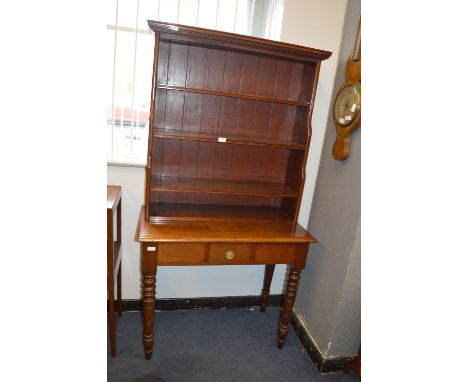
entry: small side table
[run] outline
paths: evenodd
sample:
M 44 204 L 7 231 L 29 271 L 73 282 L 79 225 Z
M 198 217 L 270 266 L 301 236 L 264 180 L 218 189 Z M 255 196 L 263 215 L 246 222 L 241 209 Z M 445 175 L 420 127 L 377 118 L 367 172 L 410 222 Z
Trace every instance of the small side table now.
M 117 298 L 118 316 L 122 316 L 121 285 L 121 198 L 121 186 L 107 186 L 107 282 L 109 309 L 108 316 L 110 337 L 111 355 L 114 358 L 116 354 L 116 333 L 115 318 L 114 295 L 114 287 L 116 279 L 117 281 Z M 117 213 L 117 236 L 114 241 L 114 214 Z

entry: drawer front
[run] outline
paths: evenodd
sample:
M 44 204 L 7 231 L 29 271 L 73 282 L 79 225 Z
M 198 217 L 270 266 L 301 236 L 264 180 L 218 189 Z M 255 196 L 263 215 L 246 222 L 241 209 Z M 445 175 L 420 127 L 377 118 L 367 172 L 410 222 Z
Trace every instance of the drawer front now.
M 157 263 L 161 265 L 179 264 L 188 263 L 186 264 L 195 263 L 199 263 L 203 262 L 204 258 L 205 248 L 205 244 L 201 243 L 160 243 L 157 247 Z
M 255 259 L 256 262 L 261 263 L 271 264 L 276 263 L 293 263 L 295 259 L 297 250 L 297 244 L 257 244 L 256 248 Z
M 250 261 L 251 246 L 250 244 L 228 243 L 214 243 L 210 245 L 209 254 L 209 258 L 208 262 L 215 263 L 246 263 Z

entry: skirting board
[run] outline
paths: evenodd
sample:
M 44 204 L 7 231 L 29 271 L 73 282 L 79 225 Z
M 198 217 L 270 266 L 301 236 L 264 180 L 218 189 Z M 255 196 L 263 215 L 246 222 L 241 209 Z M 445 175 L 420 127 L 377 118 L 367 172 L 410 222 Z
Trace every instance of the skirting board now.
M 215 309 L 236 309 L 254 307 L 259 307 L 259 296 L 229 296 L 225 297 L 193 298 L 156 299 L 156 310 L 163 311 L 192 310 Z M 291 326 L 317 369 L 321 373 L 328 373 L 342 371 L 346 364 L 354 363 L 355 356 L 347 357 L 335 357 L 325 358 L 309 335 L 301 322 L 298 318 L 295 312 L 292 313 Z M 141 311 L 141 300 L 122 300 L 122 312 Z M 279 307 L 281 304 L 282 295 L 278 294 L 271 294 L 267 306 Z M 117 307 L 117 301 L 114 306 Z
M 293 312 L 290 323 L 296 334 L 309 356 L 320 373 L 328 373 L 342 371 L 345 365 L 354 363 L 356 356 L 346 356 L 325 358 L 306 330 L 302 323 L 298 318 L 295 312 Z
M 192 310 L 215 309 L 234 309 L 254 307 L 259 307 L 259 296 L 225 296 L 227 297 L 185 298 L 163 299 L 156 299 L 156 310 L 163 311 Z M 141 300 L 122 300 L 122 311 L 141 311 Z M 271 294 L 267 306 L 279 307 L 281 303 L 281 299 L 282 295 L 278 294 Z M 117 306 L 117 302 L 115 300 L 115 307 Z

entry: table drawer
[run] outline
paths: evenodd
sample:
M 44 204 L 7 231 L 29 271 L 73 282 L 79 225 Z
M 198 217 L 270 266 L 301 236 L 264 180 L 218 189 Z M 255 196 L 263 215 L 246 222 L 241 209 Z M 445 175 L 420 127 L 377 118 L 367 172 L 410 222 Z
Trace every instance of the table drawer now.
M 204 258 L 205 248 L 205 244 L 201 243 L 159 243 L 157 249 L 157 260 L 158 264 L 166 264 L 164 265 L 187 263 L 187 264 L 194 263 L 198 263 L 203 262 Z
M 216 263 L 244 263 L 249 262 L 250 258 L 251 248 L 251 244 L 227 243 L 214 243 L 210 245 L 209 254 L 209 262 Z
M 294 262 L 297 251 L 297 244 L 285 244 L 279 243 L 277 244 L 257 244 L 255 256 L 255 261 L 259 263 L 271 264 L 275 263 L 281 263 L 286 264 Z

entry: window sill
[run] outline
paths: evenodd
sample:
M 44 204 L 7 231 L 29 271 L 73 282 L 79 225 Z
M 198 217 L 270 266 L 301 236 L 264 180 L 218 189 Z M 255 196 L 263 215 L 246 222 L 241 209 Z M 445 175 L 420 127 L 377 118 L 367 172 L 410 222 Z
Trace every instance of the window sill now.
M 130 162 L 115 160 L 108 160 L 107 162 L 107 166 L 129 167 L 144 168 L 146 167 L 146 163 L 140 162 Z

